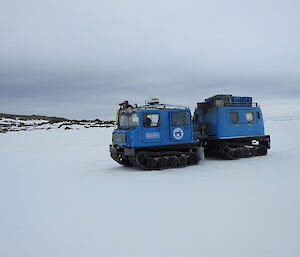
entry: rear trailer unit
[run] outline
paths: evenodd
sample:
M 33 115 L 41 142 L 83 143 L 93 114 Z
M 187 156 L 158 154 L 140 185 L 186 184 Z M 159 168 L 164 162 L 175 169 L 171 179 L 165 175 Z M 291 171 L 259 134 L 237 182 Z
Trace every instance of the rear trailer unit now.
M 194 113 L 194 129 L 195 139 L 202 141 L 205 146 L 205 152 L 206 156 L 217 156 L 226 159 L 233 159 L 263 155 L 267 154 L 268 149 L 270 149 L 270 136 L 264 134 L 264 125 L 262 113 L 258 104 L 252 101 L 252 97 L 244 97 L 228 95 L 218 95 L 205 99 L 205 102 L 198 103 Z

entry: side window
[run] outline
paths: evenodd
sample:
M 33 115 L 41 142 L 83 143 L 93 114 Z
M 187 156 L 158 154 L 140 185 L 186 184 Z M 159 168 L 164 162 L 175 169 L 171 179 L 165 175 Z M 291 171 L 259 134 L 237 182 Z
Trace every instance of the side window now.
M 254 113 L 251 111 L 247 111 L 249 112 L 245 112 L 246 121 L 249 122 L 253 122 L 254 120 Z
M 260 119 L 260 113 L 261 112 L 257 111 L 257 118 Z
M 239 121 L 238 112 L 229 112 L 230 117 L 230 121 L 233 122 L 238 122 Z
M 146 127 L 158 127 L 159 125 L 159 114 L 144 114 L 143 117 L 143 126 Z
M 172 113 L 172 126 L 182 126 L 187 125 L 187 113 L 185 112 L 174 112 L 176 113 Z

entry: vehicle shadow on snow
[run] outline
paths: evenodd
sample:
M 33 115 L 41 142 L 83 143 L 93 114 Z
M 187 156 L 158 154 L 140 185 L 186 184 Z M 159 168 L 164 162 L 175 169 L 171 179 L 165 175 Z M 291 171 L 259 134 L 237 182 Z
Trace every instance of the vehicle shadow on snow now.
M 179 174 L 185 174 L 189 171 L 193 171 L 194 173 L 194 170 L 189 168 L 201 167 L 201 161 L 199 164 L 195 165 L 188 166 L 184 167 L 179 167 L 162 169 L 150 170 L 145 170 L 139 169 L 136 167 L 127 167 L 117 166 L 106 169 L 107 171 L 112 173 L 116 175 L 126 174 L 130 174 L 153 175 L 164 175 L 168 174 L 169 175 L 174 174 L 172 175 Z
M 145 170 L 139 169 L 136 167 L 114 166 L 116 167 L 112 167 L 105 169 L 109 172 L 111 172 L 117 174 L 126 174 L 124 173 L 133 174 L 165 174 L 170 172 L 175 173 L 176 171 L 178 172 L 182 172 L 188 168 L 188 167 L 169 168 L 165 169 L 155 170 Z M 194 168 L 194 165 L 193 166 Z
M 130 167 L 120 166 L 116 165 L 116 166 L 108 168 L 107 167 L 107 171 L 111 172 L 126 173 L 134 173 L 147 172 L 149 171 L 144 171 L 139 169 L 135 167 Z
M 139 169 L 136 167 L 130 167 L 120 166 L 117 164 L 114 166 L 110 167 L 106 169 L 109 173 L 110 172 L 117 174 L 126 174 L 124 173 L 133 174 L 165 174 L 170 172 L 171 173 L 180 173 L 184 171 L 190 170 L 189 168 L 201 167 L 202 165 L 206 164 L 205 167 L 207 164 L 220 163 L 218 164 L 223 163 L 224 167 L 227 164 L 231 164 L 235 163 L 237 164 L 241 162 L 243 163 L 250 160 L 254 162 L 265 157 L 270 157 L 271 153 L 267 153 L 269 154 L 265 156 L 257 156 L 246 158 L 240 158 L 231 160 L 227 159 L 224 159 L 220 157 L 211 156 L 205 157 L 205 159 L 200 161 L 198 164 L 184 167 L 169 168 L 165 169 L 157 170 L 143 170 Z

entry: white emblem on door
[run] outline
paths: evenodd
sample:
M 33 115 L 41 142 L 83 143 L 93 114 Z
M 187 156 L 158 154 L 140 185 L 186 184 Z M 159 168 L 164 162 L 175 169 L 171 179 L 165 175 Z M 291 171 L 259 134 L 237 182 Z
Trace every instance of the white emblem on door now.
M 180 128 L 175 128 L 173 131 L 173 135 L 175 139 L 179 140 L 183 138 L 184 134 L 183 130 Z

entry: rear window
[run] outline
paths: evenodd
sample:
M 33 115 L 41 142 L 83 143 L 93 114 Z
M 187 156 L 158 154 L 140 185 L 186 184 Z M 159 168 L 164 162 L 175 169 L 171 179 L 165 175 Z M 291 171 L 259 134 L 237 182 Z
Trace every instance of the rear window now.
M 229 112 L 230 117 L 230 121 L 233 122 L 238 122 L 239 121 L 238 112 Z
M 255 121 L 254 120 L 254 113 L 250 111 L 249 112 L 245 112 L 246 121 L 249 122 Z
M 174 112 L 176 113 L 172 113 L 172 126 L 182 126 L 187 125 L 187 113 L 185 112 Z

